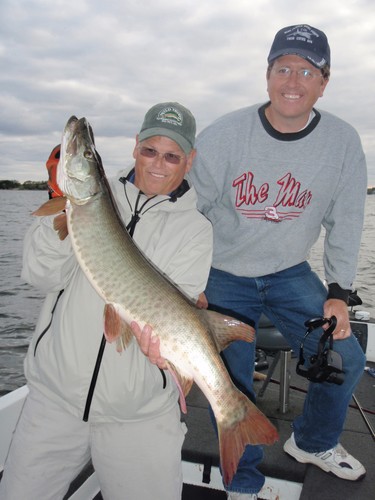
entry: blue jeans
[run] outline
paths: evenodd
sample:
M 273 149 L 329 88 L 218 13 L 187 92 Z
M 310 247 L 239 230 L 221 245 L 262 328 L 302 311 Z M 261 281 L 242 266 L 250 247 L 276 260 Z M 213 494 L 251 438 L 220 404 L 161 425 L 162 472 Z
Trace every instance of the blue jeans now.
M 262 312 L 270 319 L 287 340 L 293 349 L 298 353 L 301 342 L 306 332 L 305 320 L 323 316 L 323 305 L 328 294 L 323 284 L 306 261 L 291 268 L 277 273 L 255 278 L 240 277 L 212 268 L 207 285 L 206 295 L 211 308 L 233 316 L 257 327 Z M 298 446 L 308 452 L 324 451 L 336 446 L 340 437 L 353 391 L 363 372 L 365 364 L 365 356 L 356 338 L 353 334 L 348 338 L 334 343 L 334 350 L 341 354 L 345 374 L 343 385 L 328 383 L 310 383 L 302 414 L 295 419 L 293 423 L 295 438 Z M 255 344 L 238 341 L 231 344 L 221 355 L 236 385 L 254 401 L 253 376 L 255 353 Z M 248 445 L 241 459 L 237 472 L 226 490 L 248 493 L 256 493 L 262 488 L 265 478 L 256 468 L 263 458 L 262 447 Z M 316 354 L 322 330 L 318 329 L 310 333 L 304 343 L 304 356 L 307 361 L 311 355 Z

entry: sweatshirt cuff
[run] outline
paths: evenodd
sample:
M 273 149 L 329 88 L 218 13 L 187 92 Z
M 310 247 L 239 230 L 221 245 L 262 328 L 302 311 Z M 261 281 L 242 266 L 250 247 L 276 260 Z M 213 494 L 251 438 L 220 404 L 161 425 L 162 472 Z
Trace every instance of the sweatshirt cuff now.
M 330 299 L 338 299 L 342 300 L 346 303 L 348 303 L 349 295 L 351 292 L 351 290 L 347 290 L 342 288 L 336 283 L 332 283 L 328 285 L 328 291 L 327 300 Z

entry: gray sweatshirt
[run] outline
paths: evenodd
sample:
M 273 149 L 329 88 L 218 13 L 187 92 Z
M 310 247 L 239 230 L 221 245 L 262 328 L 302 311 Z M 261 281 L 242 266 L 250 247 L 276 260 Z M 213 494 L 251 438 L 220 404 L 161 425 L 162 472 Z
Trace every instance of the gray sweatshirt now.
M 325 278 L 328 284 L 347 290 L 351 289 L 355 275 L 363 221 L 367 181 L 365 157 L 358 134 L 350 125 L 331 114 L 314 109 L 315 116 L 306 128 L 296 133 L 281 133 L 272 128 L 264 113 L 266 104 L 244 108 L 226 115 L 215 122 L 200 133 L 196 141 L 197 157 L 190 176 L 198 193 L 198 207 L 213 223 L 214 237 L 213 267 L 240 276 L 256 277 L 275 273 L 307 260 L 311 248 L 318 238 L 322 227 L 326 229 L 324 253 Z

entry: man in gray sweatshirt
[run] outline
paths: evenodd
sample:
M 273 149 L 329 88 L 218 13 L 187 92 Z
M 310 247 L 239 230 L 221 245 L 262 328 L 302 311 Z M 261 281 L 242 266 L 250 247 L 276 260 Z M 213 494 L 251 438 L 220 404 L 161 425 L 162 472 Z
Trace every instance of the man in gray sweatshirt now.
M 358 134 L 351 126 L 333 115 L 313 107 L 323 94 L 330 76 L 330 48 L 324 32 L 307 25 L 285 27 L 276 34 L 268 59 L 267 80 L 269 102 L 241 109 L 224 116 L 202 131 L 197 140 L 197 155 L 190 176 L 198 193 L 198 207 L 213 224 L 214 238 L 213 262 L 206 293 L 210 306 L 228 312 L 257 326 L 262 312 L 272 321 L 297 352 L 306 332 L 305 321 L 316 317 L 337 319 L 334 348 L 342 357 L 344 382 L 340 385 L 327 382 L 310 384 L 303 412 L 293 423 L 293 433 L 284 446 L 284 450 L 300 462 L 311 463 L 343 479 L 358 480 L 366 474 L 365 468 L 340 445 L 339 441 L 352 393 L 363 371 L 365 359 L 359 343 L 351 333 L 347 305 L 347 300 L 355 276 L 363 222 L 367 182 L 365 158 Z M 258 446 L 248 446 L 240 462 L 237 473 L 227 488 L 229 499 L 248 500 L 256 498 L 264 483 L 264 477 L 256 468 L 262 458 L 262 449 Z M 234 379 L 251 397 L 255 395 L 252 387 L 255 345 L 237 341 L 222 353 Z M 324 268 L 328 291 L 307 262 L 309 252 L 324 227 L 326 234 L 324 252 Z M 315 329 L 306 339 L 304 345 L 306 359 L 317 352 L 322 329 Z

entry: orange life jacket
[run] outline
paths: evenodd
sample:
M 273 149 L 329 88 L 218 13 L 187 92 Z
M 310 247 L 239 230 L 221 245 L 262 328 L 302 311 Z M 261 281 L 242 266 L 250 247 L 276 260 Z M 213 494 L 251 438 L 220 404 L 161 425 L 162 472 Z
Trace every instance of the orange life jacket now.
M 58 186 L 56 178 L 57 174 L 57 167 L 60 157 L 60 153 L 61 145 L 57 145 L 51 152 L 49 157 L 46 163 L 49 179 L 48 180 L 48 188 L 49 198 L 54 198 L 59 197 L 64 195 L 60 190 Z

